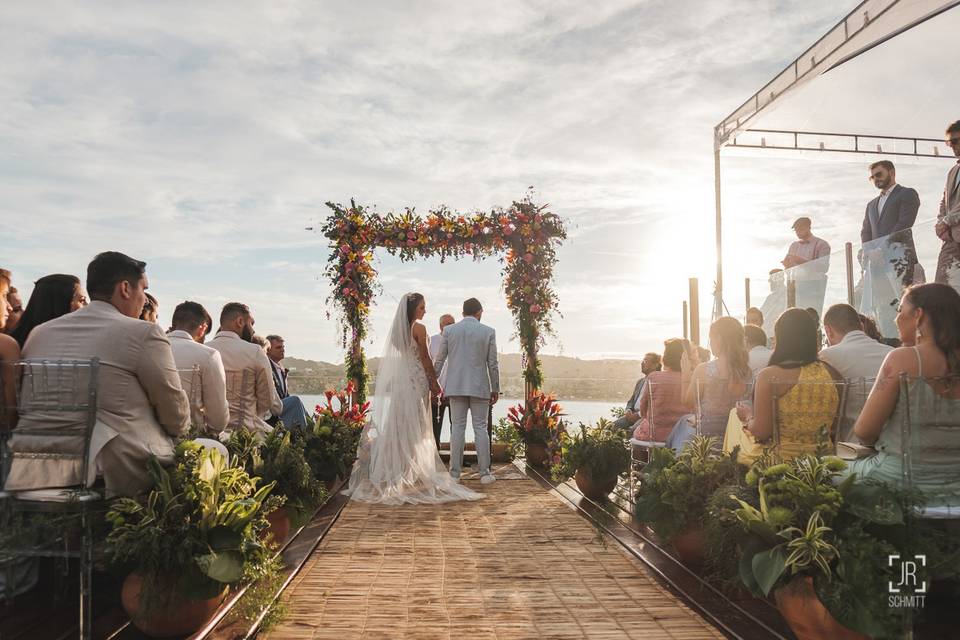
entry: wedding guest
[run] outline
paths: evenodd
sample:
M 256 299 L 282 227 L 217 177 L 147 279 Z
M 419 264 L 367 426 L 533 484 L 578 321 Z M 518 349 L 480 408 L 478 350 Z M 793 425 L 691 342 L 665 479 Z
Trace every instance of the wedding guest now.
M 683 340 L 674 338 L 665 341 L 662 359 L 662 369 L 654 370 L 647 373 L 642 389 L 638 405 L 638 412 L 641 418 L 634 432 L 634 437 L 638 440 L 664 442 L 678 420 L 689 412 L 688 406 L 683 403 L 681 361 L 684 351 Z
M 0 268 L 0 364 L 0 419 L 0 432 L 7 431 L 13 428 L 17 421 L 17 413 L 16 388 L 17 382 L 16 369 L 13 363 L 20 359 L 20 348 L 15 339 L 3 333 L 11 308 L 7 295 L 11 286 L 11 275 L 8 270 Z
M 879 342 L 881 342 L 883 339 L 874 320 L 862 313 L 857 313 L 862 325 L 864 333 L 870 338 Z
M 903 425 L 908 418 L 912 427 L 912 440 L 908 444 L 915 453 L 912 469 L 913 487 L 924 493 L 929 507 L 947 504 L 960 507 L 960 476 L 957 472 L 956 452 L 960 449 L 960 435 L 956 428 L 938 428 L 938 425 L 960 424 L 960 320 L 960 295 L 952 286 L 930 283 L 912 287 L 904 293 L 896 320 L 901 339 L 906 345 L 913 342 L 915 346 L 897 348 L 886 355 L 873 388 L 854 427 L 854 433 L 860 441 L 877 449 L 875 456 L 852 461 L 847 472 L 903 488 Z M 908 375 L 907 391 L 910 406 L 902 400 L 900 374 Z
M 768 280 L 770 292 L 762 304 L 761 313 L 763 317 L 763 323 L 761 326 L 769 337 L 773 335 L 775 321 L 779 316 L 787 307 L 787 296 L 786 288 L 785 273 L 783 269 L 774 269 L 769 272 Z M 773 345 L 768 343 L 768 347 Z
M 767 347 L 768 341 L 767 335 L 759 325 L 753 325 L 747 324 L 744 328 L 745 341 L 748 354 L 748 365 L 754 376 L 762 369 L 768 365 L 772 353 L 771 349 Z
M 210 346 L 220 352 L 228 382 L 228 401 L 230 412 L 229 428 L 233 429 L 244 428 L 260 434 L 269 433 L 272 429 L 265 419 L 271 415 L 280 415 L 283 405 L 274 385 L 271 365 L 265 351 L 259 346 L 251 342 L 255 320 L 248 306 L 238 302 L 230 302 L 223 307 L 220 317 L 220 329 L 210 342 Z
M 436 443 L 439 450 L 444 415 L 449 408 L 449 401 L 445 396 L 438 397 L 431 396 L 432 425 Z M 455 318 L 449 314 L 443 314 L 439 320 L 439 333 L 429 338 L 428 351 L 431 361 L 440 353 L 443 336 L 443 332 L 446 327 L 456 323 Z M 446 363 L 437 379 L 442 389 L 446 382 Z
M 823 258 L 828 258 L 830 254 L 830 245 L 825 241 L 812 233 L 812 220 L 808 217 L 799 217 L 794 222 L 792 227 L 798 239 L 791 244 L 786 256 L 782 262 L 785 268 L 790 268 Z
M 25 345 L 30 334 L 39 325 L 74 311 L 74 302 L 81 287 L 79 278 L 73 275 L 59 274 L 52 274 L 41 278 L 34 283 L 34 287 L 19 325 L 10 335 L 18 342 L 22 349 Z
M 264 337 L 259 335 L 253 334 L 249 341 L 253 344 L 259 346 L 266 354 L 270 346 L 268 340 Z
M 634 390 L 625 405 L 625 411 L 623 415 L 613 422 L 613 427 L 620 429 L 631 430 L 640 418 L 639 407 L 639 400 L 646 377 L 651 373 L 660 370 L 662 366 L 660 355 L 653 352 L 647 352 L 641 362 L 641 376 L 635 384 Z
M 23 305 L 21 295 L 16 287 L 11 286 L 6 296 L 10 308 L 5 327 L 4 332 L 10 334 L 18 325 L 23 314 Z
M 275 334 L 266 336 L 268 347 L 266 351 L 271 367 L 274 385 L 282 403 L 282 409 L 279 418 L 287 428 L 304 428 L 307 424 L 306 410 L 300 397 L 289 393 L 287 386 L 288 370 L 281 366 L 281 362 L 285 357 L 285 340 L 280 336 Z
M 146 301 L 139 317 L 140 319 L 148 322 L 155 323 L 158 321 L 158 313 L 159 305 L 157 299 L 151 294 L 145 292 Z
M 790 271 L 790 278 L 794 284 L 797 307 L 812 307 L 818 310 L 822 309 L 825 296 L 830 259 L 830 245 L 822 239 L 815 236 L 811 231 L 812 223 L 809 217 L 800 217 L 794 222 L 793 227 L 798 240 L 792 243 L 782 264 Z
M 148 284 L 144 263 L 116 251 L 98 254 L 87 268 L 87 288 L 94 301 L 88 306 L 35 327 L 24 348 L 23 359 L 100 359 L 97 387 L 97 420 L 91 443 L 88 483 L 100 468 L 108 495 L 134 496 L 149 488 L 152 482 L 147 470 L 147 461 L 154 456 L 164 465 L 173 462 L 173 440 L 186 427 L 189 417 L 189 402 L 180 384 L 169 341 L 158 325 L 139 321 Z M 15 432 L 10 443 L 12 462 L 5 489 L 18 490 L 73 486 L 81 483 L 82 439 L 67 437 L 42 439 Z M 22 414 L 19 426 L 61 429 L 78 421 L 74 415 L 33 411 Z
M 960 286 L 960 159 L 957 163 L 952 166 L 948 173 L 944 191 L 941 201 L 935 231 L 936 235 L 943 243 L 939 254 L 935 282 L 950 285 L 956 288 Z M 956 157 L 960 158 L 960 119 L 946 127 L 946 143 L 952 150 Z
M 863 326 L 856 310 L 848 304 L 837 304 L 830 307 L 824 315 L 824 326 L 829 346 L 820 352 L 819 359 L 833 368 L 848 384 L 844 412 L 837 434 L 837 441 L 850 441 L 853 426 L 862 409 L 883 361 L 892 348 L 869 337 L 862 331 Z
M 752 383 L 752 373 L 749 367 L 743 328 L 739 321 L 731 317 L 721 317 L 711 325 L 709 333 L 710 348 L 717 359 L 701 362 L 701 355 L 691 347 L 687 349 L 681 362 L 683 394 L 683 404 L 697 408 L 696 418 L 699 422 L 699 433 L 722 439 L 731 410 L 738 401 L 747 397 Z M 698 433 L 692 416 L 679 421 L 666 440 L 667 446 L 678 452 Z
M 171 331 L 167 334 L 182 386 L 190 401 L 192 423 L 202 431 L 218 433 L 227 427 L 229 419 L 229 408 L 227 403 L 225 373 L 220 352 L 202 343 L 202 339 L 210 330 L 210 316 L 202 305 L 196 302 L 186 301 L 174 308 Z M 197 367 L 196 376 L 193 367 Z
M 778 319 L 775 326 L 776 345 L 769 364 L 756 378 L 752 407 L 744 403 L 738 405 L 738 415 L 752 435 L 759 442 L 773 441 L 784 460 L 809 453 L 815 453 L 821 429 L 832 437 L 838 417 L 840 398 L 837 382 L 841 380 L 839 374 L 830 367 L 817 359 L 817 329 L 811 316 L 804 310 L 795 308 L 786 310 Z M 774 402 L 777 408 L 775 420 L 773 409 Z
M 754 307 L 750 307 L 747 311 L 745 317 L 746 326 L 752 326 L 763 327 L 764 321 L 764 316 L 762 311 L 758 308 Z

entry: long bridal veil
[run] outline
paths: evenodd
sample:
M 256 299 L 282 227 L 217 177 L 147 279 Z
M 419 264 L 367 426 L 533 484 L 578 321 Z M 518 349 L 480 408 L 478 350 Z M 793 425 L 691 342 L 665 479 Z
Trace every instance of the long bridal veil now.
M 377 371 L 374 395 L 371 401 L 371 417 L 362 432 L 356 461 L 346 492 L 353 500 L 389 504 L 414 503 L 437 503 L 458 500 L 482 499 L 483 495 L 454 482 L 443 466 L 434 440 L 429 403 L 429 389 L 426 375 L 418 358 L 416 344 L 412 337 L 412 323 L 408 317 L 407 302 L 411 294 L 407 294 L 400 300 Z

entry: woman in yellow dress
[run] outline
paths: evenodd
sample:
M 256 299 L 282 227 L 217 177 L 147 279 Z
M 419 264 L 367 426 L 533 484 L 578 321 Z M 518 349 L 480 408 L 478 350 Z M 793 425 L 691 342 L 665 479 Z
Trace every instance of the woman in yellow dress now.
M 765 446 L 775 446 L 780 457 L 784 460 L 815 452 L 820 432 L 833 438 L 840 413 L 843 386 L 841 377 L 833 368 L 817 359 L 817 325 L 805 310 L 794 308 L 782 313 L 775 325 L 776 346 L 768 366 L 760 371 L 755 382 L 753 407 L 738 407 L 738 414 L 754 438 Z

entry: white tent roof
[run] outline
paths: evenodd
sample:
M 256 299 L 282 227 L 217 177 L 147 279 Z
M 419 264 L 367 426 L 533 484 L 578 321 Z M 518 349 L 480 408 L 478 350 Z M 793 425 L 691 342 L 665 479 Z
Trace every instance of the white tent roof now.
M 917 142 L 917 154 L 953 156 L 942 143 L 944 126 L 960 118 L 960 65 L 956 64 L 960 50 L 960 11 L 955 10 L 960 0 L 866 0 L 746 102 L 715 127 L 717 147 L 794 144 L 817 148 L 822 141 L 826 150 L 842 151 L 869 150 L 876 152 L 879 143 L 883 152 L 911 152 L 912 142 L 875 139 L 852 140 L 849 133 L 930 139 Z M 794 132 L 811 132 L 818 134 L 793 136 Z M 770 129 L 788 134 L 769 133 Z M 762 129 L 764 134 L 751 133 Z

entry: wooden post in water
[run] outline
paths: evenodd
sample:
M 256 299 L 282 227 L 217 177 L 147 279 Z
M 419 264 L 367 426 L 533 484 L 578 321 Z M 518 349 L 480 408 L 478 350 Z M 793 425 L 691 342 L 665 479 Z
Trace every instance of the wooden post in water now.
M 854 289 L 853 266 L 853 254 L 852 249 L 853 245 L 850 241 L 845 244 L 846 270 L 847 298 L 848 303 L 853 307 L 854 301 Z
M 688 312 L 688 305 L 687 301 L 683 301 L 682 306 L 682 315 L 683 337 L 685 339 L 689 339 Z
M 751 309 L 751 292 L 750 288 L 751 282 L 749 277 L 747 277 L 744 282 L 745 290 L 745 314 L 744 318 L 746 322 L 746 316 L 747 310 Z
M 700 335 L 699 303 L 698 282 L 698 278 L 689 278 L 689 311 L 691 342 L 696 345 L 699 345 Z
M 796 307 L 796 282 L 791 276 L 787 276 L 786 284 L 787 302 L 786 306 L 788 309 Z

